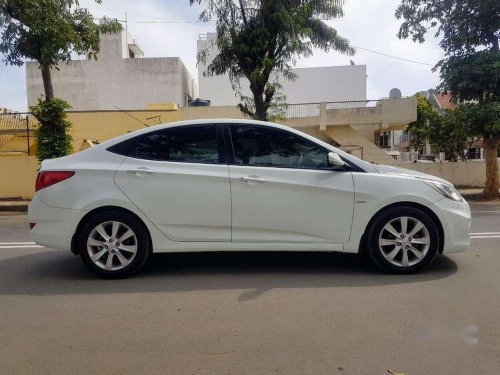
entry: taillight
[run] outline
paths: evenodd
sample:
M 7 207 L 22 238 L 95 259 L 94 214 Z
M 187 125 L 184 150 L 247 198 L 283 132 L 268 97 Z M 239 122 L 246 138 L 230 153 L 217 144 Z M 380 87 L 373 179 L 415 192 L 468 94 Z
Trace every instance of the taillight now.
M 73 171 L 43 171 L 38 173 L 35 187 L 35 191 L 38 191 L 47 187 L 53 185 L 71 177 L 76 173 Z

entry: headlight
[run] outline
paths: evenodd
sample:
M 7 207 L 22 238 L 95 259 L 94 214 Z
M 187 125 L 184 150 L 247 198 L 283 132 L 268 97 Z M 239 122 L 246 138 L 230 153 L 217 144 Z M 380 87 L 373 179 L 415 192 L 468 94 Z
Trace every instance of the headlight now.
M 446 197 L 454 201 L 458 202 L 462 202 L 463 200 L 462 196 L 457 191 L 454 186 L 444 183 L 438 181 L 430 180 L 424 180 L 425 183 Z

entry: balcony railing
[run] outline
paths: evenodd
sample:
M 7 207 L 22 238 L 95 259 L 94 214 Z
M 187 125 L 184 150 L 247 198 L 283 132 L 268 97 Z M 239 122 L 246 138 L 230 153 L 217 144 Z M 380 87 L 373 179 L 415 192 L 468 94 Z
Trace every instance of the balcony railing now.
M 362 114 L 367 115 L 381 114 L 381 100 L 365 100 L 363 101 L 353 101 L 331 102 L 326 102 L 326 108 L 327 116 L 331 117 L 342 116 L 354 116 Z
M 299 104 L 289 104 L 285 106 L 286 118 L 292 118 L 313 117 L 320 117 L 320 103 L 301 103 Z
M 294 118 L 313 117 L 320 117 L 321 113 L 321 104 L 324 104 L 324 109 L 326 109 L 326 115 L 330 117 L 339 116 L 355 116 L 361 114 L 367 115 L 374 114 L 381 114 L 381 100 L 363 100 L 361 101 L 344 101 L 320 103 L 308 103 L 288 104 L 284 106 L 286 115 L 286 118 L 290 119 Z

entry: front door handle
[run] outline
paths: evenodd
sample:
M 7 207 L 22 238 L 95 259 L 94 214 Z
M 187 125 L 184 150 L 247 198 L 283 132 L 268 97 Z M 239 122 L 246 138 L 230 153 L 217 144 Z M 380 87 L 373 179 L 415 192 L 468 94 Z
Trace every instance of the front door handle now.
M 128 173 L 133 174 L 134 174 L 141 177 L 141 176 L 150 175 L 154 173 L 153 171 L 148 168 L 144 167 L 137 167 L 139 168 L 131 169 L 127 170 Z
M 245 182 L 262 183 L 266 182 L 266 179 L 256 176 L 243 176 L 242 175 L 241 180 Z

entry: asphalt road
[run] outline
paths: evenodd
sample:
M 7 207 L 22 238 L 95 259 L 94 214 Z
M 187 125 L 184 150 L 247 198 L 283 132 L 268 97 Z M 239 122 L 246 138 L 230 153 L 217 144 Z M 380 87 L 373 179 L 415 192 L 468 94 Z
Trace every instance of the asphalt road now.
M 384 275 L 366 266 L 357 256 L 342 254 L 282 253 L 186 254 L 156 255 L 146 269 L 134 278 L 123 280 L 99 280 L 85 269 L 78 258 L 68 252 L 30 246 L 25 214 L 4 214 L 0 215 L 0 374 L 148 374 L 387 374 L 387 370 L 406 374 L 500 374 L 500 203 L 472 204 L 473 214 L 472 233 L 497 233 L 475 235 L 469 251 L 437 258 L 434 264 L 423 273 L 409 276 Z

